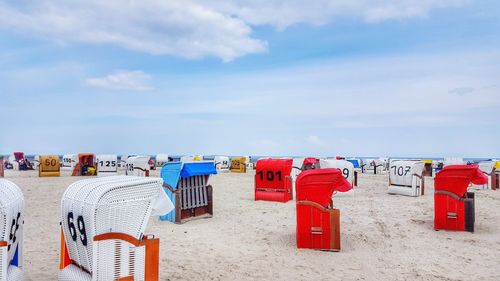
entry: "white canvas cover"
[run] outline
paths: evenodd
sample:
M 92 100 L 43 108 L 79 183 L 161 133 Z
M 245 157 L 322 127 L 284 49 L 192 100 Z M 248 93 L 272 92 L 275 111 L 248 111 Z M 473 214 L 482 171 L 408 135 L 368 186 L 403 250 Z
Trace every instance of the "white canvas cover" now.
M 61 203 L 61 222 L 68 251 L 71 259 L 86 271 L 74 265 L 70 265 L 60 272 L 59 280 L 114 280 L 120 277 L 133 275 L 135 280 L 144 280 L 145 256 L 143 247 L 136 247 L 121 240 L 110 240 L 99 242 L 93 241 L 93 237 L 102 234 L 115 232 L 129 235 L 139 240 L 143 238 L 144 232 L 151 215 L 156 215 L 170 212 L 175 207 L 163 191 L 161 178 L 153 178 L 122 176 L 109 177 L 86 179 L 71 184 L 64 193 Z M 120 270 L 115 269 L 117 257 L 120 261 Z M 115 276 L 118 270 L 121 276 Z M 91 272 L 91 276 L 85 271 Z
M 484 190 L 491 189 L 492 183 L 492 176 L 494 172 L 495 174 L 495 167 L 496 161 L 483 161 L 478 164 L 479 169 L 488 177 L 488 183 L 483 185 L 478 185 L 472 184 L 471 187 L 475 189 Z
M 229 171 L 230 167 L 230 161 L 229 157 L 225 156 L 216 156 L 214 157 L 214 161 L 216 168 L 220 171 Z
M 62 166 L 68 168 L 72 168 L 77 164 L 78 160 L 78 155 L 76 154 L 64 154 L 62 160 Z
M 0 179 L 0 242 L 6 242 L 7 246 L 0 246 L 0 281 L 15 280 L 23 280 L 23 275 L 22 271 L 23 263 L 24 213 L 24 198 L 22 193 L 18 186 L 6 179 Z M 15 262 L 18 266 L 10 265 Z M 15 255 L 17 251 L 17 258 Z
M 351 163 L 345 160 L 327 159 L 320 159 L 319 161 L 319 165 L 321 169 L 326 168 L 335 168 L 342 172 L 343 175 L 346 180 L 350 183 L 353 188 L 354 186 L 354 165 Z M 341 196 L 352 195 L 354 192 L 354 188 L 346 192 L 337 192 L 336 191 L 335 196 Z
M 12 163 L 13 169 L 13 170 L 18 171 L 19 169 L 19 164 L 16 160 L 14 155 L 12 153 L 10 156 L 9 154 L 8 161 L 11 165 Z
M 390 162 L 389 173 L 389 188 L 388 192 L 391 194 L 397 194 L 409 196 L 420 196 L 423 190 L 422 188 L 423 182 L 423 175 L 425 163 L 418 160 L 393 160 Z
M 169 155 L 167 154 L 158 154 L 156 157 L 156 167 L 161 168 L 166 163 L 168 163 L 169 159 Z
M 443 163 L 444 167 L 450 165 L 456 165 L 465 164 L 463 158 L 455 157 L 448 157 L 444 159 Z
M 39 162 L 40 157 L 39 155 L 35 155 L 34 158 L 32 165 L 32 166 L 34 170 L 38 170 L 39 168 L 40 160 Z
M 335 168 L 341 171 L 345 179 L 353 186 L 354 186 L 354 165 L 351 163 L 345 160 L 327 159 L 320 159 L 320 168 Z
M 118 159 L 117 155 L 109 154 L 101 154 L 96 156 L 97 162 L 97 175 L 100 176 L 104 176 L 117 175 L 118 171 Z
M 127 159 L 126 168 L 126 175 L 129 175 L 143 177 L 147 176 L 148 173 L 149 175 L 150 167 L 149 163 L 150 157 L 151 156 L 132 156 Z
M 201 155 L 185 155 L 187 156 L 183 156 L 180 158 L 180 162 L 186 163 L 191 162 L 199 161 L 203 161 L 203 156 Z

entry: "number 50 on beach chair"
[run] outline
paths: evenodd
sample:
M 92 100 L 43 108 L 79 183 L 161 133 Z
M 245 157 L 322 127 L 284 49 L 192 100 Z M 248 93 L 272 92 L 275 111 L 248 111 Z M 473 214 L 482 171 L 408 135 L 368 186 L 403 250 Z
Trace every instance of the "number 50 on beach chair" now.
M 0 281 L 21 281 L 24 279 L 22 270 L 23 264 L 23 243 L 24 209 L 24 198 L 20 189 L 13 183 L 4 179 L 0 179 Z
M 163 213 L 171 210 L 173 206 L 162 190 L 162 179 L 154 178 L 123 176 L 106 177 L 81 180 L 70 185 L 64 194 L 61 205 L 61 247 L 59 280 L 91 280 L 95 281 L 132 280 L 157 281 L 159 273 L 159 239 L 144 234 L 146 226 L 151 215 Z

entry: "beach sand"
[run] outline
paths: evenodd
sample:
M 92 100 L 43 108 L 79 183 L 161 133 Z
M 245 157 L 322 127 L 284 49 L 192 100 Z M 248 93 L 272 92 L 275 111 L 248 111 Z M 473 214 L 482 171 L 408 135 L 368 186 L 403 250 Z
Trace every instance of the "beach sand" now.
M 341 210 L 341 252 L 333 252 L 297 249 L 295 239 L 295 202 L 282 203 L 253 201 L 254 174 L 222 173 L 211 178 L 211 183 L 214 188 L 214 214 L 213 218 L 193 220 L 180 225 L 151 219 L 146 233 L 153 234 L 161 239 L 160 254 L 160 280 L 405 280 L 500 280 L 500 191 L 476 191 L 476 216 L 475 233 L 438 231 L 433 230 L 433 187 L 431 178 L 427 178 L 425 196 L 415 198 L 387 194 L 387 175 L 359 175 L 359 185 L 352 196 L 334 197 L 334 205 Z M 38 178 L 36 171 L 20 172 L 7 170 L 4 177 L 19 185 L 24 194 L 26 202 L 25 231 L 25 258 L 24 269 L 28 280 L 57 280 L 60 230 L 60 199 L 68 185 L 83 177 L 69 177 L 69 171 L 63 171 L 63 176 L 54 178 Z M 159 171 L 152 171 L 153 177 Z

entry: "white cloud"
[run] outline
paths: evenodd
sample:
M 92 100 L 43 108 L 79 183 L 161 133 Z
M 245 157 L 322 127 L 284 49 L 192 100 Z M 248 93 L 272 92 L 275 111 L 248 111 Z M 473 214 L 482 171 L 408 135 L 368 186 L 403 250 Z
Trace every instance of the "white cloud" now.
M 198 58 L 206 56 L 215 56 L 227 61 L 249 54 L 261 53 L 267 50 L 267 42 L 251 37 L 252 26 L 269 25 L 282 29 L 294 24 L 303 23 L 319 25 L 328 23 L 340 18 L 357 18 L 369 22 L 427 16 L 432 9 L 461 5 L 465 0 L 409 0 L 403 1 L 381 0 L 317 0 L 313 1 L 299 0 L 193 0 L 173 1 L 149 0 L 133 1 L 111 0 L 64 1 L 46 0 L 45 1 L 0 3 L 0 27 L 12 28 L 44 37 L 63 43 L 112 44 L 125 48 L 157 55 L 173 55 L 188 58 Z
M 146 91 L 153 90 L 153 86 L 150 86 L 151 76 L 147 74 L 142 71 L 135 71 L 121 70 L 103 77 L 91 78 L 85 80 L 85 83 L 90 86 L 107 90 L 126 91 Z
M 38 34 L 62 42 L 74 42 L 96 44 L 113 44 L 130 49 L 157 55 L 174 55 L 189 58 L 197 58 L 205 56 L 216 56 L 228 61 L 243 55 L 263 52 L 266 48 L 265 42 L 250 37 L 251 28 L 239 19 L 221 13 L 191 1 L 160 1 L 150 0 L 132 1 L 110 0 L 104 1 L 88 0 L 86 1 L 38 1 L 18 7 L 4 3 L 0 4 L 0 27 L 12 27 L 23 31 Z
M 291 25 L 299 23 L 308 23 L 318 25 L 326 24 L 340 18 L 358 18 L 367 22 L 377 22 L 386 20 L 403 19 L 427 16 L 432 9 L 459 6 L 469 1 L 465 0 L 403 0 L 399 1 L 389 0 L 319 0 L 312 1 L 302 0 L 221 0 L 217 1 L 207 0 L 198 0 L 200 2 L 213 7 L 218 10 L 238 17 L 252 25 L 272 25 L 279 29 L 283 29 Z

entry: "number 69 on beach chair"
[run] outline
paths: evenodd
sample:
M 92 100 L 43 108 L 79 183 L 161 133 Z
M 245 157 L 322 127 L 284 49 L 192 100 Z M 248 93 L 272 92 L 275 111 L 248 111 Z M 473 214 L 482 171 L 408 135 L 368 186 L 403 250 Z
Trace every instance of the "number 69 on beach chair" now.
M 424 195 L 424 171 L 425 163 L 421 161 L 417 160 L 394 160 L 390 162 L 389 175 L 389 182 L 388 193 L 416 197 Z
M 170 211 L 173 206 L 162 190 L 162 179 L 154 178 L 123 176 L 106 177 L 81 180 L 70 185 L 65 192 L 61 204 L 61 246 L 59 280 L 91 280 L 95 281 L 130 280 L 158 281 L 159 275 L 159 239 L 143 234 L 150 216 Z
M 0 281 L 23 281 L 24 275 L 22 270 L 23 264 L 23 243 L 24 209 L 24 198 L 22 193 L 18 186 L 8 180 L 0 179 Z

